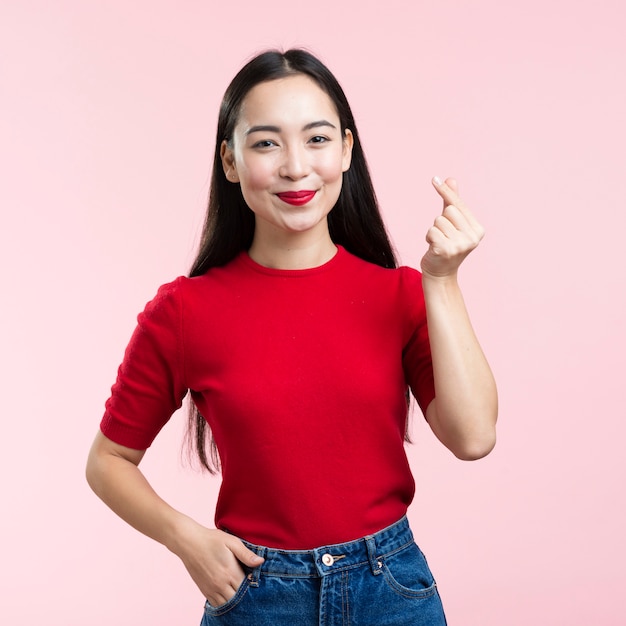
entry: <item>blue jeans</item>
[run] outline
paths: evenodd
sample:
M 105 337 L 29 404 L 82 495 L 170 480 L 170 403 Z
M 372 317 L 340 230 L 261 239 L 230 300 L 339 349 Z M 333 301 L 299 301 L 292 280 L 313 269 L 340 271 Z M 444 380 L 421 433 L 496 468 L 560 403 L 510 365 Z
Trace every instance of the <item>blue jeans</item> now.
M 253 551 L 265 558 L 263 565 L 247 571 L 247 576 L 233 598 L 217 608 L 206 603 L 201 626 L 345 626 L 445 626 L 446 622 L 437 587 L 423 554 L 415 543 L 405 516 L 393 525 L 371 536 L 343 544 L 330 545 L 307 551 L 276 550 L 245 543 Z

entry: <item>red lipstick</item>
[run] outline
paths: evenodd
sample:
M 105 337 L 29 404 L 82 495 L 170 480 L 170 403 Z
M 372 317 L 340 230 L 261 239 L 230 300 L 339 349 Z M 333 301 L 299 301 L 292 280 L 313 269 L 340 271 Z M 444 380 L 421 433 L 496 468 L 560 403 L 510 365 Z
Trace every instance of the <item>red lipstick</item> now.
M 306 204 L 315 196 L 316 192 L 315 190 L 303 190 L 299 191 L 293 191 L 280 193 L 276 194 L 281 200 L 289 204 L 296 206 L 302 206 Z

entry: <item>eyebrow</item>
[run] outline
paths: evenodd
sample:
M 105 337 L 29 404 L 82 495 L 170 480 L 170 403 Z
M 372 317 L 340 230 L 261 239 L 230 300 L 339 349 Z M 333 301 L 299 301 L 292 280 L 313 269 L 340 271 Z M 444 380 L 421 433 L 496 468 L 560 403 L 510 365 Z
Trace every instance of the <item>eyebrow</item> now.
M 277 126 L 273 125 L 259 125 L 249 128 L 245 133 L 246 136 L 256 132 L 273 132 L 277 133 L 281 132 L 281 128 Z M 315 128 L 324 127 L 329 127 L 333 129 L 337 129 L 335 125 L 326 120 L 319 120 L 306 124 L 302 129 L 303 131 L 310 130 Z

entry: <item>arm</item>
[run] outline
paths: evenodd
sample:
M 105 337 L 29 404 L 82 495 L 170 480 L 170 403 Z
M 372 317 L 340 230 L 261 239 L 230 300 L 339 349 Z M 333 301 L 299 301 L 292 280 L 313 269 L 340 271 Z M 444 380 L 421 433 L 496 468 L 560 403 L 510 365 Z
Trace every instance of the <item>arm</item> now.
M 179 557 L 205 598 L 214 606 L 219 606 L 232 597 L 244 578 L 240 562 L 253 567 L 258 566 L 263 560 L 245 547 L 238 538 L 218 530 L 205 528 L 190 518 L 175 510 L 156 494 L 138 467 L 146 450 L 135 450 L 117 444 L 99 432 L 96 437 L 89 455 L 86 473 L 88 482 L 96 494 L 117 514 L 136 529 L 164 545 Z
M 478 459 L 488 454 L 495 445 L 495 427 L 497 415 L 497 393 L 493 376 L 473 330 L 457 280 L 458 268 L 467 255 L 477 246 L 485 233 L 458 195 L 456 182 L 450 178 L 444 182 L 434 178 L 435 188 L 444 200 L 444 210 L 427 234 L 428 250 L 421 261 L 422 277 L 432 358 L 436 397 L 427 408 L 426 418 L 437 438 L 459 458 L 466 460 Z

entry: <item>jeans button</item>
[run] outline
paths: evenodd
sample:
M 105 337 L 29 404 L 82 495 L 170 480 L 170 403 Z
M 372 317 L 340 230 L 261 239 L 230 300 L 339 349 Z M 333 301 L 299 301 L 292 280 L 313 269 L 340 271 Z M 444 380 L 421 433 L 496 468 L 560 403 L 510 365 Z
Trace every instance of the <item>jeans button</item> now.
M 322 563 L 327 566 L 331 567 L 334 563 L 334 557 L 327 553 L 322 556 Z

